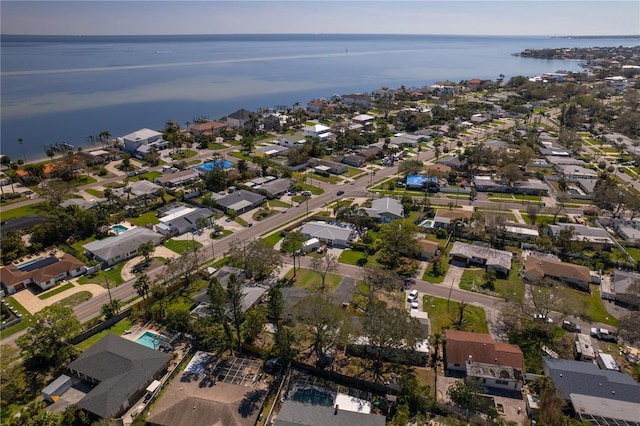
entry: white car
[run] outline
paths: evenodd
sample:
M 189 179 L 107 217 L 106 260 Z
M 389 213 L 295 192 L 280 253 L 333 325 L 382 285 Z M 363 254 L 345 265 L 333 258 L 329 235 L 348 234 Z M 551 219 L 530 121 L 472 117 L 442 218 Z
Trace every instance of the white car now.
M 541 314 L 534 314 L 533 316 L 535 320 L 538 320 L 543 321 L 549 323 L 553 323 L 553 320 L 549 317 L 545 315 Z
M 411 309 L 412 311 L 416 311 L 419 310 L 419 305 L 418 301 L 415 301 L 415 300 L 411 302 Z
M 407 300 L 410 302 L 412 302 L 416 300 L 418 296 L 418 290 L 414 289 L 409 294 Z

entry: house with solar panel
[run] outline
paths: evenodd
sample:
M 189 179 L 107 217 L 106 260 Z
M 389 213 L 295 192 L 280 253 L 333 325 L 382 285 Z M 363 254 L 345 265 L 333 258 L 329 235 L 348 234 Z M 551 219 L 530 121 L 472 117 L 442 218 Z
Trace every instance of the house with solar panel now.
M 0 269 L 0 281 L 2 288 L 6 290 L 8 294 L 13 294 L 20 290 L 25 289 L 29 284 L 33 284 L 43 291 L 54 287 L 57 282 L 79 276 L 86 272 L 86 267 L 83 262 L 71 255 L 66 253 L 59 257 L 54 254 L 44 257 L 37 257 L 30 259 L 22 259 L 1 268 Z

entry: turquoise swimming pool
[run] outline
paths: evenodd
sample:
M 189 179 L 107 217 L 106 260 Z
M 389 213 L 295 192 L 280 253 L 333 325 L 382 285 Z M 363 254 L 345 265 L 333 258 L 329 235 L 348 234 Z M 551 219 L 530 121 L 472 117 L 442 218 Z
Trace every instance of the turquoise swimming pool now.
M 138 343 L 149 348 L 154 349 L 158 349 L 161 343 L 163 338 L 159 335 L 155 333 L 148 331 L 144 331 L 146 332 L 136 339 L 136 343 Z
M 117 234 L 122 233 L 130 229 L 122 225 L 114 225 L 110 228 Z
M 434 226 L 434 222 L 432 219 L 428 219 L 426 220 L 425 220 L 419 224 L 420 227 L 429 228 L 433 228 Z

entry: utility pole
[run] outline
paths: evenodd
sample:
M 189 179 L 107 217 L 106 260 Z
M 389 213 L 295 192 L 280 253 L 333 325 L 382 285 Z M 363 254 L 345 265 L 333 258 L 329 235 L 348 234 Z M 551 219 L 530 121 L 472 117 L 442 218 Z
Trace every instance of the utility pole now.
M 107 290 L 108 290 L 108 294 L 111 306 L 113 303 L 113 301 L 110 289 L 109 282 L 106 276 L 106 272 L 104 276 L 104 277 Z

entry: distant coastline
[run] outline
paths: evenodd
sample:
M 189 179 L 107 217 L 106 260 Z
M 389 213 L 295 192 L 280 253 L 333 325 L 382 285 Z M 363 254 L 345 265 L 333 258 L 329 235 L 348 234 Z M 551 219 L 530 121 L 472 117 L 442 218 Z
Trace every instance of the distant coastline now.
M 565 39 L 640 39 L 640 33 L 635 35 L 591 35 L 571 36 L 569 35 L 565 36 L 553 36 L 550 38 Z

